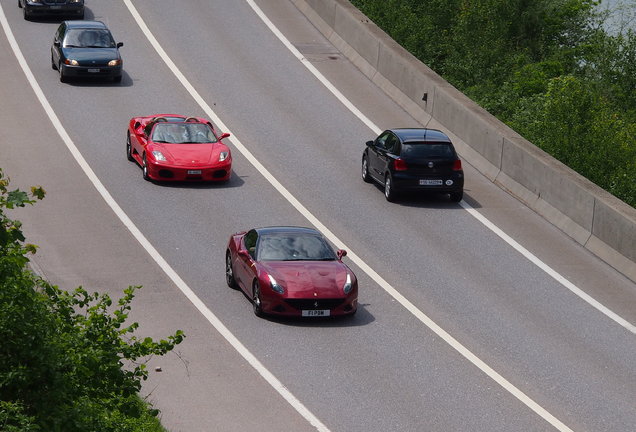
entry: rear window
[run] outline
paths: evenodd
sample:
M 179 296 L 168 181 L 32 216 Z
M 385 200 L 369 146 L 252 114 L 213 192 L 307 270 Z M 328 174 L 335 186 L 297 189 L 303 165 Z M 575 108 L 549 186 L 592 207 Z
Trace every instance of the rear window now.
M 452 146 L 448 143 L 434 143 L 422 142 L 420 143 L 414 142 L 402 144 L 401 156 L 416 158 L 454 158 L 455 156 Z

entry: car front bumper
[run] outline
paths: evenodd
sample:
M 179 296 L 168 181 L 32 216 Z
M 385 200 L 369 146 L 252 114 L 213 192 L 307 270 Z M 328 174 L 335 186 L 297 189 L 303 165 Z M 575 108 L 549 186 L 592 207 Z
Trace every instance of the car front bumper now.
M 121 65 L 115 66 L 85 66 L 83 65 L 75 66 L 63 64 L 61 66 L 63 70 L 63 74 L 68 77 L 75 78 L 113 78 L 121 76 L 123 69 Z
M 161 181 L 226 181 L 230 179 L 231 175 L 231 160 L 224 161 L 212 166 L 206 166 L 200 167 L 196 166 L 190 167 L 176 166 L 148 161 L 148 175 L 151 179 Z

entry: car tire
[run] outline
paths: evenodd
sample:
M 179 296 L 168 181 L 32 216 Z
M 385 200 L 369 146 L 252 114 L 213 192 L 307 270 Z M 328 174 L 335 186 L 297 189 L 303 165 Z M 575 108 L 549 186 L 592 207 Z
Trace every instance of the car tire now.
M 53 56 L 52 54 L 51 56 L 51 67 L 53 70 L 57 70 L 57 66 L 54 61 Z
M 385 190 L 384 192 L 386 200 L 390 202 L 394 202 L 396 200 L 397 194 L 393 186 L 393 183 L 392 178 L 390 173 L 386 173 L 385 180 L 384 184 Z
M 65 83 L 69 82 L 68 81 L 68 78 L 66 74 L 64 72 L 64 68 L 60 65 L 59 64 L 58 68 L 60 75 L 60 82 Z
M 18 7 L 21 8 L 22 8 L 22 5 L 20 0 L 18 0 Z
M 122 80 L 122 75 L 117 76 L 113 77 L 113 82 L 118 83 L 120 83 Z
M 231 254 L 229 250 L 226 253 L 225 263 L 226 271 L 226 282 L 229 287 L 235 289 L 237 288 L 237 284 L 236 281 L 234 277 L 233 268 L 231 260 Z
M 366 156 L 363 156 L 362 161 L 361 168 L 361 172 L 362 180 L 367 183 L 371 183 L 371 178 L 368 171 L 368 160 Z
M 31 19 L 31 17 L 29 13 L 28 12 L 26 7 L 23 7 L 23 14 L 24 20 L 30 21 Z
M 453 202 L 460 202 L 463 198 L 463 190 L 459 190 L 461 191 L 452 192 L 448 195 L 450 195 L 450 200 Z
M 144 154 L 142 160 L 142 175 L 144 180 L 149 181 L 151 180 L 148 173 L 147 161 L 145 153 Z
M 126 148 L 127 158 L 129 161 L 133 161 L 135 160 L 133 156 L 132 155 L 132 147 L 130 137 L 130 132 L 127 132 Z
M 262 304 L 260 290 L 259 286 L 258 281 L 254 281 L 252 289 L 252 298 L 253 308 L 254 314 L 258 317 L 263 317 L 264 313 L 262 308 Z

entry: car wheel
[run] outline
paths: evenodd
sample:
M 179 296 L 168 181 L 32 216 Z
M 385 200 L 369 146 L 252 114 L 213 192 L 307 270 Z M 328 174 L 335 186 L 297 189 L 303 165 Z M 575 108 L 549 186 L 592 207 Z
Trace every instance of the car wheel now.
M 20 0 L 18 0 L 18 7 L 21 8 L 22 8 L 22 5 Z
M 149 181 L 151 180 L 148 173 L 147 161 L 145 153 L 144 153 L 142 161 L 142 171 L 143 179 L 147 181 Z
M 130 161 L 134 161 L 134 159 L 132 155 L 132 147 L 130 138 L 130 134 L 131 133 L 127 132 L 127 138 L 126 147 L 127 159 Z
M 24 20 L 30 20 L 30 17 L 31 19 L 29 12 L 28 14 L 27 9 L 25 6 L 23 9 L 23 14 Z
M 459 191 L 450 193 L 450 200 L 453 202 L 459 202 L 462 200 L 463 196 L 463 190 L 461 190 Z
M 51 56 L 51 66 L 53 70 L 57 70 L 57 66 L 54 61 L 53 56 L 52 54 Z
M 395 190 L 393 186 L 392 178 L 390 173 L 387 173 L 385 177 L 384 188 L 385 186 L 385 196 L 386 200 L 390 202 L 394 202 L 396 198 L 397 195 Z
M 232 264 L 231 257 L 229 250 L 226 253 L 226 281 L 228 286 L 235 289 L 237 286 L 236 281 L 234 277 Z
M 264 313 L 263 313 L 261 297 L 259 285 L 257 281 L 254 281 L 253 285 L 252 294 L 252 298 L 253 308 L 254 314 L 258 317 L 263 317 Z
M 371 177 L 369 176 L 368 167 L 368 160 L 366 156 L 363 156 L 362 161 L 361 173 L 363 181 L 368 183 L 371 181 Z

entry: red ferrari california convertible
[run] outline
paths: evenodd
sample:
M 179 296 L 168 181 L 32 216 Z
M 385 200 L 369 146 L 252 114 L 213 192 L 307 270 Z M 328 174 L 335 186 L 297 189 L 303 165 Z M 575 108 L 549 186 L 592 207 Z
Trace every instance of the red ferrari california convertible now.
M 337 315 L 352 315 L 357 311 L 358 288 L 356 276 L 341 260 L 347 254 L 343 249 L 335 252 L 320 233 L 314 229 L 294 227 L 265 227 L 237 233 L 231 236 L 226 253 L 226 282 L 232 288 L 239 288 L 252 299 L 254 313 L 258 316 L 269 314 L 288 316 L 319 317 Z
M 160 114 L 153 116 L 131 118 L 128 124 L 126 150 L 128 159 L 137 163 L 142 167 L 143 178 L 147 180 L 192 181 L 226 181 L 230 179 L 232 159 L 230 149 L 220 141 L 231 135 L 227 133 L 218 134 L 211 122 L 202 118 L 168 114 Z

